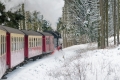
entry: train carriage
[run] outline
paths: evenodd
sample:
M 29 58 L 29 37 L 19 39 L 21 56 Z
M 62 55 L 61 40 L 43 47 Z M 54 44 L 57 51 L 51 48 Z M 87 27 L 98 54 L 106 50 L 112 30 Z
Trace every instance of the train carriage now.
M 1 27 L 5 29 L 7 33 L 6 32 L 7 38 L 6 36 L 7 40 L 7 62 L 8 68 L 13 68 L 18 65 L 24 61 L 24 35 L 20 30 L 8 27 L 2 26 Z
M 37 32 L 33 31 L 21 30 L 25 35 L 24 40 L 25 38 L 25 48 L 24 51 L 26 60 L 27 59 L 35 57 L 37 57 L 42 54 L 42 35 Z
M 0 79 L 2 77 L 6 70 L 6 32 L 1 26 L 0 28 Z
M 43 50 L 43 54 L 52 53 L 54 50 L 54 42 L 53 44 L 54 39 L 53 41 L 54 38 L 52 34 L 45 32 L 40 32 L 38 33 L 42 34 L 42 38 L 43 44 L 42 42 L 43 47 L 42 52 Z
M 59 40 L 61 37 L 59 33 L 54 31 L 45 31 L 48 33 L 52 34 L 54 37 L 54 48 L 57 48 L 60 44 Z
M 54 50 L 54 36 L 52 34 L 50 37 L 50 43 L 49 48 L 50 46 L 50 52 L 53 52 Z

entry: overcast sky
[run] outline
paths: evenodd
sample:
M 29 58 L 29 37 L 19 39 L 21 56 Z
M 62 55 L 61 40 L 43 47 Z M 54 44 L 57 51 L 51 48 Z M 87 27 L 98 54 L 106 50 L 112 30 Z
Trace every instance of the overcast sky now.
M 58 20 L 58 18 L 62 16 L 62 8 L 64 5 L 64 0 L 12 0 L 9 2 L 6 0 L 0 0 L 6 4 L 7 8 L 6 10 L 9 10 L 11 7 L 16 6 L 20 4 L 25 1 L 25 9 L 30 11 L 34 11 L 35 10 L 40 11 L 41 14 L 43 14 L 44 18 L 45 19 L 49 21 L 52 25 L 52 26 L 55 30 L 56 26 L 56 24 Z

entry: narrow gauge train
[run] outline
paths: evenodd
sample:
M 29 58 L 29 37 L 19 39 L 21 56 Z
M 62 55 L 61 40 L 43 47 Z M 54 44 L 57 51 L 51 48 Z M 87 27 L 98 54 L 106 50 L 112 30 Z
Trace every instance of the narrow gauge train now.
M 58 46 L 57 42 L 55 42 L 54 37 L 56 36 L 47 32 L 39 32 L 23 30 L 20 30 L 0 25 L 0 79 L 2 78 L 6 71 L 14 68 L 19 65 L 23 64 L 23 62 L 28 61 L 26 60 L 32 59 L 34 60 L 41 57 L 41 56 L 45 54 L 52 53 L 54 50 L 56 45 L 57 46 Z M 55 39 L 59 39 L 60 37 L 58 36 L 59 37 Z M 55 35 L 57 36 L 57 34 Z M 59 40 L 55 40 L 57 41 Z

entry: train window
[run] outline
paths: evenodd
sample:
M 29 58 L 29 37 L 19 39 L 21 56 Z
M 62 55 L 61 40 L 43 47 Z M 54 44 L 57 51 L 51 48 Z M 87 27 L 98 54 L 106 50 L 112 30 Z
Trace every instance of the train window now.
M 20 42 L 20 51 L 22 49 L 21 46 L 21 37 L 19 38 Z
M 32 43 L 33 41 L 33 46 L 31 47 L 34 47 L 34 37 L 33 39 Z
M 21 45 L 20 43 L 21 46 L 21 50 L 22 48 L 22 36 L 21 39 Z
M 31 43 L 30 45 L 31 41 L 31 38 L 29 38 L 29 49 L 31 45 Z
M 39 42 L 40 44 L 40 39 L 38 37 L 38 46 L 40 46 L 40 45 Z
M 17 50 L 17 37 L 15 37 L 16 41 L 15 40 L 16 45 L 15 50 Z
M 38 40 L 37 39 L 39 38 L 36 38 L 36 48 L 38 46 L 37 42 Z
M 22 48 L 24 48 L 24 37 L 22 37 Z
M 20 37 L 20 49 L 22 49 L 22 37 Z
M 13 39 L 13 43 L 12 47 L 13 47 L 12 51 L 14 51 L 15 44 L 14 40 L 14 36 Z
M 40 45 L 42 45 L 42 38 L 40 38 Z
M 11 51 L 13 51 L 13 37 L 11 37 Z
M 20 42 L 20 37 L 18 38 L 19 40 L 19 51 L 21 49 L 20 44 L 21 40 Z
M 5 34 L 4 37 L 4 54 L 6 50 L 5 43 L 6 39 L 5 41 Z
M 34 37 L 34 48 L 36 44 L 35 45 L 36 39 Z
M 19 50 L 21 49 L 20 42 L 21 44 L 21 40 L 19 36 Z
M 54 45 L 54 37 L 52 40 L 52 41 Z
M 4 52 L 4 36 L 2 34 L 2 56 Z
M 49 44 L 49 37 L 47 40 L 47 44 Z
M 32 41 L 33 43 L 32 47 L 34 47 L 34 37 Z
M 43 40 L 39 39 L 39 44 L 41 47 L 41 41 Z
M 16 37 L 14 37 L 14 52 L 16 49 Z
M 31 40 L 31 48 L 32 46 L 33 43 L 32 42 L 32 37 Z
M 2 50 L 3 50 L 2 43 L 2 34 L 1 36 L 1 56 L 3 51 Z
M 19 36 L 18 39 L 18 46 L 17 44 L 18 47 L 18 51 L 19 49 Z
M 46 45 L 47 43 L 47 37 L 46 39 Z
M 0 35 L 0 57 L 2 54 L 2 35 Z
M 49 44 L 49 38 L 47 38 L 46 43 Z
M 21 38 L 21 44 L 20 45 L 22 50 L 22 36 Z
M 31 47 L 31 38 L 29 38 L 29 47 Z
M 1 35 L 0 37 L 0 57 L 1 55 Z
M 4 52 L 4 36 L 2 34 L 2 56 Z
M 30 38 L 30 47 L 32 47 L 32 38 Z
M 21 44 L 21 37 L 19 38 L 20 42 L 20 46 L 19 44 L 20 47 L 20 51 L 22 49 Z
M 5 38 L 3 34 L 3 55 L 5 52 Z
M 15 50 L 17 50 L 17 37 L 15 37 L 15 42 L 16 46 L 15 44 Z
M 32 37 L 30 43 L 31 46 L 29 47 L 32 47 Z
M 14 36 L 14 47 L 13 51 L 15 51 L 16 41 Z
M 22 49 L 22 37 L 20 37 L 20 49 Z
M 17 49 L 18 51 L 20 47 L 19 43 L 20 45 L 19 41 L 20 43 L 19 39 L 20 40 L 19 38 L 21 37 L 17 37 Z
M 4 34 L 4 54 L 6 51 L 6 36 Z
M 50 38 L 48 38 L 48 44 L 50 44 Z
M 5 54 L 6 52 L 6 35 L 5 37 Z
M 4 52 L 4 36 L 2 34 L 2 56 Z
M 32 46 L 32 37 L 31 39 L 31 48 Z
M 36 46 L 35 41 L 36 43 L 35 37 L 34 39 L 34 48 Z
M 46 37 L 46 44 L 48 44 L 48 39 Z
M 4 51 L 4 38 L 2 34 L 2 54 L 0 55 L 3 55 Z
M 32 46 L 32 37 L 31 39 L 31 48 Z
M 18 40 L 18 36 L 17 39 L 17 51 L 19 47 L 18 45 L 19 41 Z
M 22 50 L 24 47 L 24 37 L 22 37 Z
M 35 47 L 35 38 L 33 38 L 33 47 Z
M 34 39 L 33 37 L 32 43 L 33 43 L 32 47 L 34 47 Z
M 17 39 L 17 50 L 19 50 L 19 36 Z
M 48 38 L 48 44 L 50 44 L 50 38 Z
M 18 50 L 20 50 L 20 39 L 19 38 L 21 37 L 18 37 Z
M 2 51 L 1 55 L 3 55 L 4 51 L 4 36 L 2 34 Z
M 20 47 L 19 43 L 20 41 L 19 40 L 19 36 L 18 38 L 18 46 L 17 44 L 18 48 L 19 51 L 19 45 Z
M 48 40 L 49 45 L 51 42 L 49 41 L 51 41 L 49 37 Z
M 40 46 L 39 42 L 40 44 L 40 38 L 38 38 L 38 46 Z
M 16 50 L 18 50 L 18 37 L 16 37 Z
M 4 36 L 2 34 L 2 56 L 4 52 Z
M 31 39 L 31 48 L 33 43 L 32 41 L 32 37 Z

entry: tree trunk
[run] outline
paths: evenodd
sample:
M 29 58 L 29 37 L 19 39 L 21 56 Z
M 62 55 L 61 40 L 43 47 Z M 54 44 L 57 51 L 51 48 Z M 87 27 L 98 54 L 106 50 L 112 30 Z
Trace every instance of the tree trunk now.
M 119 31 L 120 25 L 119 27 L 120 21 L 120 16 L 119 18 L 120 14 L 119 16 L 120 12 L 120 9 L 119 11 L 120 4 L 119 0 L 118 1 L 118 5 L 117 3 L 118 7 L 118 17 L 117 15 L 118 19 L 117 32 L 117 45 L 119 45 Z
M 104 14 L 104 10 L 103 7 L 104 9 L 103 0 L 100 0 L 100 14 L 101 18 L 100 25 L 100 31 L 101 29 L 100 34 L 100 44 L 101 42 L 100 46 L 102 49 L 105 48 L 105 42 L 104 39 L 105 41 L 104 37 L 105 39 L 104 30 L 104 16 L 105 18 Z
M 24 4 L 22 4 L 22 11 L 24 16 L 25 16 Z M 23 23 L 23 29 L 25 30 L 26 29 L 25 26 L 25 19 L 24 17 Z
M 113 19 L 114 31 L 114 45 L 116 45 L 116 0 L 114 0 L 113 7 L 114 12 L 113 15 Z
M 105 11 L 105 15 L 106 16 L 105 19 L 106 17 L 105 22 L 106 26 L 105 24 L 106 28 L 106 39 L 105 43 L 106 41 L 106 46 L 108 46 L 108 0 L 106 0 L 105 7 L 106 5 Z

